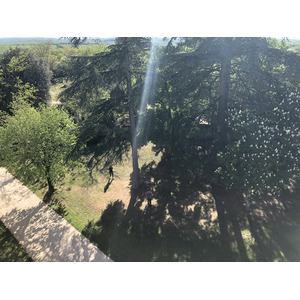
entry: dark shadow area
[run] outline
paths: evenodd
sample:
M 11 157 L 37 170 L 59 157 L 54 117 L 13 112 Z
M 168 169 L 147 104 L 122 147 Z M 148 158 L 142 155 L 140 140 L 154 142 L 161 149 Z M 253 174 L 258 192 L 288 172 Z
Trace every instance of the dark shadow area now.
M 293 192 L 287 190 L 283 192 L 282 196 L 277 199 L 268 195 L 263 195 L 260 201 L 253 202 L 249 210 L 246 206 L 242 195 L 237 192 L 227 192 L 218 187 L 213 187 L 216 203 L 221 202 L 223 206 L 223 216 L 219 212 L 221 206 L 217 204 L 219 219 L 220 230 L 221 228 L 221 215 L 225 220 L 225 229 L 223 229 L 223 241 L 228 239 L 235 243 L 239 254 L 239 261 L 300 261 L 300 242 L 294 248 L 287 239 L 288 235 L 293 235 L 293 239 L 297 239 L 297 235 L 292 233 L 297 229 L 297 223 L 300 219 L 299 217 L 300 207 L 297 208 L 297 199 L 299 199 L 299 185 Z M 290 212 L 299 212 L 291 216 Z M 231 239 L 233 233 L 234 240 Z M 244 235 L 241 233 L 246 230 Z M 252 236 L 253 241 L 250 242 Z
M 212 184 L 212 194 L 215 200 L 217 213 L 218 215 L 218 221 L 220 232 L 220 239 L 223 247 L 226 252 L 230 254 L 232 250 L 231 249 L 231 244 L 233 241 L 233 237 L 231 233 L 230 232 L 230 226 L 226 210 L 226 201 L 231 197 L 225 196 L 223 195 L 226 194 L 226 193 L 223 188 L 219 186 L 214 184 L 213 186 Z
M 108 180 L 108 181 L 104 188 L 104 193 L 106 193 L 112 182 L 113 182 L 114 178 L 110 177 Z
M 255 244 L 254 247 L 257 254 L 256 261 L 272 261 L 280 259 L 287 261 L 296 262 L 300 261 L 300 205 L 298 200 L 300 197 L 300 187 L 299 182 L 295 186 L 294 191 L 287 190 L 283 191 L 282 195 L 276 199 L 266 195 L 265 197 L 265 201 L 255 204 L 249 212 L 247 216 L 251 233 L 255 240 Z
M 32 260 L 21 245 L 18 242 L 12 234 L 4 225 L 0 220 L 0 262 L 31 262 Z
M 42 200 L 43 200 L 43 202 L 50 206 L 54 211 L 63 217 L 67 216 L 68 214 L 68 212 L 65 204 L 63 204 L 64 200 L 64 198 L 62 194 L 58 189 L 53 189 L 55 190 L 51 191 L 48 190 L 45 194 Z
M 82 232 L 105 253 L 116 261 L 287 261 L 300 261 L 299 252 L 292 242 L 287 239 L 287 233 L 300 228 L 298 221 L 297 225 L 292 217 L 287 215 L 288 210 L 295 212 L 295 200 L 300 192 L 286 193 L 285 200 L 281 198 L 277 202 L 271 197 L 266 197 L 264 202 L 259 202 L 247 209 L 243 199 L 243 195 L 237 192 L 228 192 L 218 185 L 209 185 L 200 171 L 194 172 L 184 168 L 179 169 L 174 168 L 172 159 L 164 157 L 156 166 L 155 161 L 141 167 L 141 184 L 139 190 L 131 190 L 131 198 L 127 209 L 121 200 L 116 201 L 107 206 L 98 222 L 90 222 Z M 150 190 L 153 195 L 152 208 L 147 206 L 146 193 Z
M 61 216 L 64 217 L 68 215 L 68 212 L 65 204 L 63 204 L 63 199 L 62 195 L 58 194 L 59 193 L 54 193 L 51 198 L 47 204 L 57 213 Z
M 172 161 L 167 158 L 162 158 L 161 162 L 157 165 L 153 162 L 143 166 L 141 170 L 141 184 L 139 190 L 132 190 L 130 202 L 127 209 L 121 200 L 116 201 L 107 206 L 98 222 L 90 222 L 82 232 L 105 253 L 116 261 L 235 261 L 239 258 L 233 250 L 225 251 L 222 245 L 217 221 L 213 213 L 215 209 L 215 204 L 207 195 L 210 191 L 210 187 L 194 174 L 189 171 L 178 172 L 172 168 Z M 147 204 L 146 193 L 150 190 L 153 196 L 151 209 Z
M 8 184 L 12 183 L 15 179 L 16 178 L 12 178 L 8 180 L 7 180 L 2 183 L 1 182 L 0 188 L 1 188 Z
M 46 203 L 51 203 L 51 200 L 56 190 L 55 189 L 53 190 L 49 190 L 51 189 L 47 190 L 47 191 L 43 197 L 43 201 Z
M 117 200 L 106 208 L 101 217 L 97 222 L 90 222 L 83 231 L 82 233 L 100 248 L 107 255 L 116 261 L 223 261 L 222 250 L 219 242 L 218 235 L 214 230 L 209 231 L 201 230 L 200 226 L 194 226 L 183 224 L 179 226 L 173 221 L 169 219 L 162 222 L 156 217 L 159 211 L 158 207 L 153 206 L 151 210 L 149 209 L 142 210 L 136 207 L 132 218 L 126 214 L 123 201 Z

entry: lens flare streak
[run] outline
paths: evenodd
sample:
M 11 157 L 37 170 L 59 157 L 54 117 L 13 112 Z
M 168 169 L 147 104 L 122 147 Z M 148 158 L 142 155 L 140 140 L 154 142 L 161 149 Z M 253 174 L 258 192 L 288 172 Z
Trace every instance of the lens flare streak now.
M 140 136 L 145 126 L 146 121 L 146 113 L 147 107 L 153 103 L 155 91 L 157 80 L 157 74 L 156 70 L 158 65 L 158 59 L 159 58 L 155 57 L 156 49 L 155 45 L 152 42 L 151 49 L 149 55 L 148 67 L 147 68 L 143 90 L 139 109 L 136 130 L 137 133 L 134 141 L 138 146 L 140 141 Z

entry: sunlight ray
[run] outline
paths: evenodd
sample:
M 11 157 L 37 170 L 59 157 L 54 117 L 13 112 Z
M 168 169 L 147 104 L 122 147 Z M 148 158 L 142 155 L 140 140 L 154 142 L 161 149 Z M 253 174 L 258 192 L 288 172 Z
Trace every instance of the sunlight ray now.
M 151 49 L 150 49 L 148 65 L 145 78 L 138 114 L 138 118 L 137 122 L 135 142 L 138 147 L 141 141 L 140 139 L 143 131 L 145 128 L 147 116 L 146 115 L 147 107 L 153 103 L 154 99 L 155 90 L 157 82 L 157 70 L 159 59 L 156 54 L 157 54 L 156 47 L 152 41 L 151 44 Z

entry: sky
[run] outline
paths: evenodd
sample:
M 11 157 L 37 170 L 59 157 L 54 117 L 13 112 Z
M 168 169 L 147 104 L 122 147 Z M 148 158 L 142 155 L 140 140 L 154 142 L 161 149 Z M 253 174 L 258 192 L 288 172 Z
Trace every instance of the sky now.
M 164 0 L 155 0 L 147 1 L 129 0 L 123 1 L 119 0 L 101 1 L 87 0 L 83 1 L 57 0 L 48 1 L 32 0 L 11 0 L 1 2 L 0 37 L 51 37 L 74 36 L 104 37 L 119 36 L 153 36 L 157 37 L 184 36 L 261 36 L 284 37 L 295 37 L 300 36 L 298 26 L 298 11 L 295 5 L 296 1 L 270 1 L 254 0 L 250 1 L 224 0 L 197 1 L 193 0 L 178 1 Z

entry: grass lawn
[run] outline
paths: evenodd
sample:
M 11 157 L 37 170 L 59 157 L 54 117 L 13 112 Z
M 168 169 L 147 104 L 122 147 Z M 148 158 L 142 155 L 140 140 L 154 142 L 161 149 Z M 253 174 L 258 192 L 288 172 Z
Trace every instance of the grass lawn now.
M 96 221 L 111 202 L 118 200 L 122 200 L 126 207 L 129 203 L 130 199 L 130 177 L 132 166 L 130 158 L 125 157 L 122 163 L 117 165 L 113 166 L 114 174 L 114 178 L 110 183 L 109 178 L 109 171 L 107 170 L 102 173 L 95 171 L 93 174 L 93 181 L 90 177 L 88 171 L 84 168 L 77 168 L 69 173 L 60 185 L 58 185 L 57 196 L 62 201 L 66 208 L 67 213 L 64 217 L 76 228 L 81 231 L 85 228 L 90 221 Z M 149 145 L 140 150 L 140 165 L 147 164 L 153 160 L 158 161 L 160 160 L 160 156 L 155 156 L 152 150 L 152 145 Z M 40 188 L 39 184 L 29 187 L 42 199 L 47 190 L 46 188 Z
M 27 262 L 32 261 L 32 260 L 23 248 L 14 237 L 11 233 L 4 225 L 0 220 L 0 262 Z
M 59 83 L 55 85 L 52 85 L 49 92 L 51 97 L 51 103 L 56 104 L 60 103 L 58 102 L 58 98 L 59 94 L 63 91 L 63 86 L 65 86 L 61 83 Z
M 109 172 L 100 173 L 94 172 L 93 176 L 96 180 L 92 182 L 87 171 L 82 168 L 75 170 L 67 176 L 58 188 L 57 196 L 62 202 L 66 214 L 63 216 L 106 254 L 116 261 L 296 261 L 300 261 L 300 243 L 299 239 L 300 227 L 300 208 L 296 200 L 300 198 L 299 186 L 293 192 L 287 191 L 280 199 L 274 199 L 266 196 L 261 202 L 254 204 L 248 213 L 243 207 L 230 216 L 226 211 L 227 221 L 227 239 L 226 243 L 220 231 L 215 201 L 216 197 L 224 198 L 223 194 L 217 195 L 210 185 L 203 183 L 201 178 L 183 172 L 182 176 L 175 176 L 170 169 L 165 168 L 160 157 L 156 157 L 152 151 L 152 146 L 148 145 L 139 152 L 142 181 L 141 188 L 135 192 L 130 189 L 131 162 L 130 158 L 124 160 L 122 164 L 114 166 L 115 179 L 109 182 Z M 153 205 L 151 209 L 146 207 L 145 193 L 149 189 L 153 190 Z M 32 188 L 38 196 L 42 197 L 46 190 L 36 186 Z M 227 242 L 230 247 L 224 247 Z

